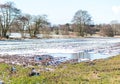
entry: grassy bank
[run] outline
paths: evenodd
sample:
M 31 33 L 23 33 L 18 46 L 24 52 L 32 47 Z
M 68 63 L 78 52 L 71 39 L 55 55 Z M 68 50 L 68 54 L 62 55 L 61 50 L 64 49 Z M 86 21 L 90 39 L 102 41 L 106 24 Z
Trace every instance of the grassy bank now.
M 5 63 L 0 63 L 0 79 L 4 81 L 5 83 L 6 84 L 119 84 L 120 82 L 120 54 L 119 56 L 111 57 L 113 58 L 105 59 L 95 60 L 91 62 L 87 62 L 71 64 L 62 64 L 56 67 L 50 66 L 34 66 L 36 70 L 38 70 L 40 72 L 40 76 L 36 76 L 30 77 L 28 75 L 32 67 L 15 66 L 17 70 L 17 72 L 15 73 L 11 73 L 10 71 L 10 67 L 11 69 L 12 65 L 4 64 Z M 53 70 L 48 70 L 48 69 L 52 69 Z

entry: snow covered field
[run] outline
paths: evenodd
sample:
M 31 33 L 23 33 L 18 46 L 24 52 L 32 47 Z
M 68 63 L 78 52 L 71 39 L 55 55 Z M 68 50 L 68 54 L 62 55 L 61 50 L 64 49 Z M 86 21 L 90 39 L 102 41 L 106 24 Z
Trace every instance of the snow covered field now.
M 47 54 L 58 57 L 62 57 L 73 58 L 74 54 L 73 56 L 74 53 L 84 52 L 88 52 L 90 54 L 90 58 L 93 60 L 94 59 L 105 58 L 111 56 L 112 56 L 120 54 L 120 39 L 118 38 L 82 38 L 80 39 L 33 39 L 17 40 L 12 40 L 0 41 L 0 54 L 3 55 L 7 54 L 9 55 L 13 55 L 30 56 L 43 54 Z

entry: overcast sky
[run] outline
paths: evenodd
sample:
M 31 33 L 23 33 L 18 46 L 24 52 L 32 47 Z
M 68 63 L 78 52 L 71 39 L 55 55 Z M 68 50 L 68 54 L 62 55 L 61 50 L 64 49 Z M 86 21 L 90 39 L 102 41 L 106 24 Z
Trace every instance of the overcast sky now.
M 0 0 L 0 3 L 11 1 L 13 1 L 15 4 L 17 8 L 21 9 L 23 13 L 27 13 L 33 15 L 41 15 L 46 14 L 48 17 L 49 21 L 53 24 L 61 24 L 70 23 L 75 13 L 76 12 L 81 9 L 84 10 L 89 11 L 87 12 L 91 15 L 94 22 L 95 23 L 99 24 L 100 23 L 110 23 L 110 21 L 114 20 L 118 20 L 120 23 L 120 0 Z

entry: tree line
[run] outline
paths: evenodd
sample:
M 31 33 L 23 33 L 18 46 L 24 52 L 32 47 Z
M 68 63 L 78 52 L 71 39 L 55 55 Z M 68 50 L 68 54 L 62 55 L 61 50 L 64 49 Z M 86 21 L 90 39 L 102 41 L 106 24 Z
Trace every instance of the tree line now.
M 110 36 L 119 35 L 120 33 L 120 24 L 115 21 L 114 21 L 110 24 L 101 24 L 97 25 L 93 24 L 92 18 L 88 11 L 84 10 L 78 10 L 75 14 L 71 22 L 72 23 L 68 23 L 59 25 L 51 25 L 47 18 L 47 15 L 36 15 L 24 14 L 20 9 L 16 8 L 13 2 L 7 2 L 3 4 L 0 4 L 0 37 L 7 38 L 9 38 L 10 34 L 13 33 L 20 33 L 22 37 L 22 38 L 26 38 L 27 34 L 28 34 L 30 38 L 37 38 L 39 34 L 45 35 L 45 37 L 46 37 L 52 34 L 61 35 L 75 35 L 84 37 L 85 36 L 89 35 L 98 34 L 104 36 Z

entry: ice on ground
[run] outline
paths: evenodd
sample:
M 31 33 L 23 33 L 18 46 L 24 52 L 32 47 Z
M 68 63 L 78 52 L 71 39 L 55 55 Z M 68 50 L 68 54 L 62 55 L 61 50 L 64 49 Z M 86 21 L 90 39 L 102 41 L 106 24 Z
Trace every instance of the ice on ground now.
M 0 41 L 0 54 L 4 55 L 5 54 L 13 55 L 16 54 L 27 56 L 37 55 L 44 54 L 50 54 L 56 57 L 58 56 L 60 57 L 64 57 L 64 56 L 68 58 L 72 58 L 74 52 L 75 53 L 84 52 L 88 52 L 93 60 L 94 59 L 105 57 L 116 55 L 120 54 L 120 39 L 118 38 L 83 38 L 81 39 L 32 39 L 18 40 L 14 40 Z

